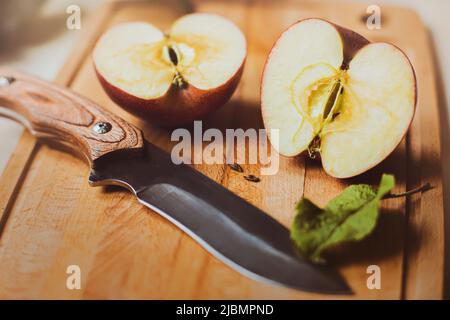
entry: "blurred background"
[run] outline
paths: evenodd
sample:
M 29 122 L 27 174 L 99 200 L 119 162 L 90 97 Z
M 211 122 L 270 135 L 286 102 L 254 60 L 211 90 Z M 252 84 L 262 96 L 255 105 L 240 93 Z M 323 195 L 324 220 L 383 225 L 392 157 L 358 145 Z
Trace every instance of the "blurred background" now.
M 5 65 L 22 70 L 48 80 L 53 80 L 71 50 L 76 50 L 76 41 L 90 17 L 95 15 L 95 10 L 104 2 L 109 0 L 0 0 L 0 65 Z M 439 96 L 443 109 L 441 123 L 443 158 L 442 166 L 444 174 L 445 205 L 447 230 L 447 240 L 450 233 L 450 168 L 450 133 L 449 129 L 450 117 L 450 59 L 450 41 L 449 43 L 450 25 L 448 14 L 450 10 L 450 1 L 446 0 L 353 0 L 375 5 L 392 4 L 405 6 L 415 10 L 419 15 L 428 29 L 431 37 L 436 60 L 436 69 L 438 76 L 438 88 Z M 0 174 L 4 168 L 22 132 L 22 127 L 10 121 L 0 118 L 0 134 L 1 138 L 0 151 Z M 66 10 L 71 5 L 78 5 L 81 9 L 81 29 L 69 30 L 66 25 L 66 21 L 69 15 Z M 179 0 L 179 6 L 189 6 L 189 0 Z M 316 0 L 320 1 L 349 2 L 345 0 Z M 449 287 L 447 284 L 447 297 Z M 303 0 L 291 0 L 301 2 Z

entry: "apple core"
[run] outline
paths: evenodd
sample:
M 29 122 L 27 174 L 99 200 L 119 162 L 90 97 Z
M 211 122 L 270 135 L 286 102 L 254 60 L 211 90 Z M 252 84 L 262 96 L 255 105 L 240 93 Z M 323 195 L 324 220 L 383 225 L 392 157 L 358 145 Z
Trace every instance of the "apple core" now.
M 315 158 L 316 153 L 320 151 L 320 137 L 327 132 L 326 126 L 335 120 L 340 113 L 342 100 L 341 97 L 344 91 L 346 75 L 345 70 L 337 69 L 327 63 L 321 62 L 319 63 L 307 66 L 300 72 L 291 85 L 290 89 L 292 105 L 301 116 L 302 120 L 300 121 L 298 129 L 292 139 L 297 139 L 305 122 L 313 128 L 313 135 L 308 146 L 308 153 L 311 158 Z

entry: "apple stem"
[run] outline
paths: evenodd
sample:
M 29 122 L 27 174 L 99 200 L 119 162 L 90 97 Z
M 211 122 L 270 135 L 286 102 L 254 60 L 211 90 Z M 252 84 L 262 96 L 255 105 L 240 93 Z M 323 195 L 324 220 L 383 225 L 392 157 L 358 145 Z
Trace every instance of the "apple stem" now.
M 176 87 L 181 89 L 185 88 L 187 84 L 186 82 L 180 73 L 177 70 L 175 77 L 174 77 L 172 82 Z
M 316 159 L 317 155 L 317 149 L 308 148 L 307 151 L 308 151 L 308 155 L 310 159 Z
M 315 159 L 316 158 L 318 153 L 320 153 L 320 137 L 318 136 L 316 136 L 312 141 L 307 150 L 308 152 L 308 154 L 311 159 Z
M 403 197 L 411 195 L 417 193 L 421 193 L 425 192 L 434 188 L 434 186 L 432 186 L 429 182 L 421 186 L 405 192 L 396 194 L 390 193 L 383 197 L 383 199 L 387 199 Z

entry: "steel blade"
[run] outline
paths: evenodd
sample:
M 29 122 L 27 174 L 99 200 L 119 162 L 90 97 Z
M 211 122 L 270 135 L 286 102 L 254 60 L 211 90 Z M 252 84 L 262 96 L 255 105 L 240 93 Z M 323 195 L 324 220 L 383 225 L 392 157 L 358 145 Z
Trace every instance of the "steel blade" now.
M 299 256 L 294 248 L 289 236 L 289 231 L 282 225 L 264 212 L 245 201 L 222 186 L 187 165 L 175 165 L 171 160 L 170 155 L 147 142 L 145 155 L 136 155 L 125 152 L 110 154 L 97 162 L 90 176 L 90 184 L 95 185 L 115 184 L 124 186 L 134 192 L 141 203 L 160 214 L 179 227 L 215 256 L 238 271 L 250 277 L 305 291 L 332 294 L 350 294 L 351 290 L 339 275 L 334 271 L 325 267 L 314 265 Z

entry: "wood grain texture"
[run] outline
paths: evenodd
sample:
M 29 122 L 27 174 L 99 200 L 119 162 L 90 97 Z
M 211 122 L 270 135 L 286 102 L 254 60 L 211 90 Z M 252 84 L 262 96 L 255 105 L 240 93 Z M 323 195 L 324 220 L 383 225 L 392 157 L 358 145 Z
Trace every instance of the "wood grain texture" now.
M 422 59 L 421 55 L 433 57 L 429 36 L 425 28 L 421 28 L 414 33 L 414 37 L 410 37 L 411 46 L 421 48 L 419 52 L 410 51 L 414 58 L 415 67 L 418 77 L 419 92 L 417 113 L 409 134 L 408 147 L 408 188 L 413 188 L 429 181 L 434 187 L 433 191 L 419 196 L 410 197 L 407 204 L 408 212 L 408 234 L 406 239 L 405 298 L 410 299 L 435 299 L 443 296 L 444 247 L 445 240 L 444 225 L 443 191 L 442 185 L 440 131 L 439 118 L 440 111 L 437 96 L 436 74 L 430 71 L 436 67 L 431 59 Z M 420 24 L 420 18 L 414 12 L 406 12 L 405 17 Z M 409 27 L 403 26 L 405 33 Z
M 362 176 L 349 180 L 336 180 L 325 175 L 317 162 L 307 161 L 303 158 L 280 158 L 280 170 L 277 175 L 263 177 L 257 184 L 244 180 L 240 174 L 223 165 L 197 165 L 196 168 L 263 210 L 288 227 L 293 219 L 294 204 L 303 194 L 322 205 L 351 183 L 377 183 L 382 171 L 395 173 L 399 192 L 428 181 L 437 187 L 420 197 L 384 201 L 380 223 L 376 232 L 366 241 L 330 257 L 355 292 L 354 299 L 440 298 L 442 293 L 443 257 L 443 219 L 441 177 L 436 163 L 440 157 L 436 94 L 434 87 L 434 75 L 425 29 L 412 11 L 383 5 L 383 29 L 370 32 L 361 20 L 366 8 L 362 3 L 346 5 L 308 1 L 291 1 L 272 3 L 265 1 L 194 1 L 195 11 L 218 13 L 236 22 L 247 36 L 249 54 L 241 83 L 231 101 L 203 123 L 204 128 L 261 128 L 259 85 L 263 65 L 273 43 L 283 30 L 297 20 L 313 16 L 325 18 L 360 33 L 372 41 L 389 41 L 403 49 L 411 59 L 417 73 L 419 88 L 418 112 L 408 138 L 382 165 Z M 239 298 L 316 299 L 341 297 L 304 293 L 251 280 L 234 271 L 209 254 L 190 238 L 155 213 L 143 207 L 126 191 L 114 188 L 89 188 L 87 184 L 88 166 L 71 156 L 47 146 L 42 146 L 30 153 L 35 141 L 29 136 L 24 136 L 13 158 L 20 170 L 11 163 L 2 178 L 0 194 L 9 197 L 7 215 L 0 240 L 0 298 L 187 298 Z M 107 28 L 121 22 L 138 20 L 147 21 L 165 29 L 186 10 L 176 2 L 154 1 L 150 3 L 111 3 L 98 14 L 104 22 L 96 22 L 95 30 L 81 41 L 85 46 L 70 63 L 72 67 L 62 73 L 65 83 L 94 102 L 143 129 L 147 139 L 167 150 L 171 149 L 170 132 L 131 116 L 111 102 L 96 79 L 91 59 L 88 55 L 99 35 Z M 66 290 L 66 267 L 71 264 L 80 265 L 82 272 L 82 290 Z M 366 284 L 367 276 L 366 269 L 369 264 L 378 264 L 382 272 L 382 290 L 368 290 Z M 259 165 L 243 165 L 245 173 L 259 175 Z M 13 188 L 4 186 L 17 180 L 22 181 Z
M 2 223 L 2 229 L 6 221 L 6 217 L 9 216 L 10 210 L 23 181 L 25 175 L 34 156 L 39 149 L 39 145 L 35 138 L 27 131 L 24 131 L 19 141 L 15 151 L 9 160 L 6 167 L 1 176 L 1 180 L 7 182 L 1 184 L 0 195 L 0 215 Z M 82 32 L 82 40 L 77 46 L 77 50 L 73 50 L 65 63 L 56 77 L 55 82 L 61 85 L 70 86 L 71 83 L 81 62 L 92 48 L 98 35 L 103 29 L 103 25 L 107 20 L 110 15 L 114 7 L 108 3 L 101 7 L 95 17 L 90 18 Z

